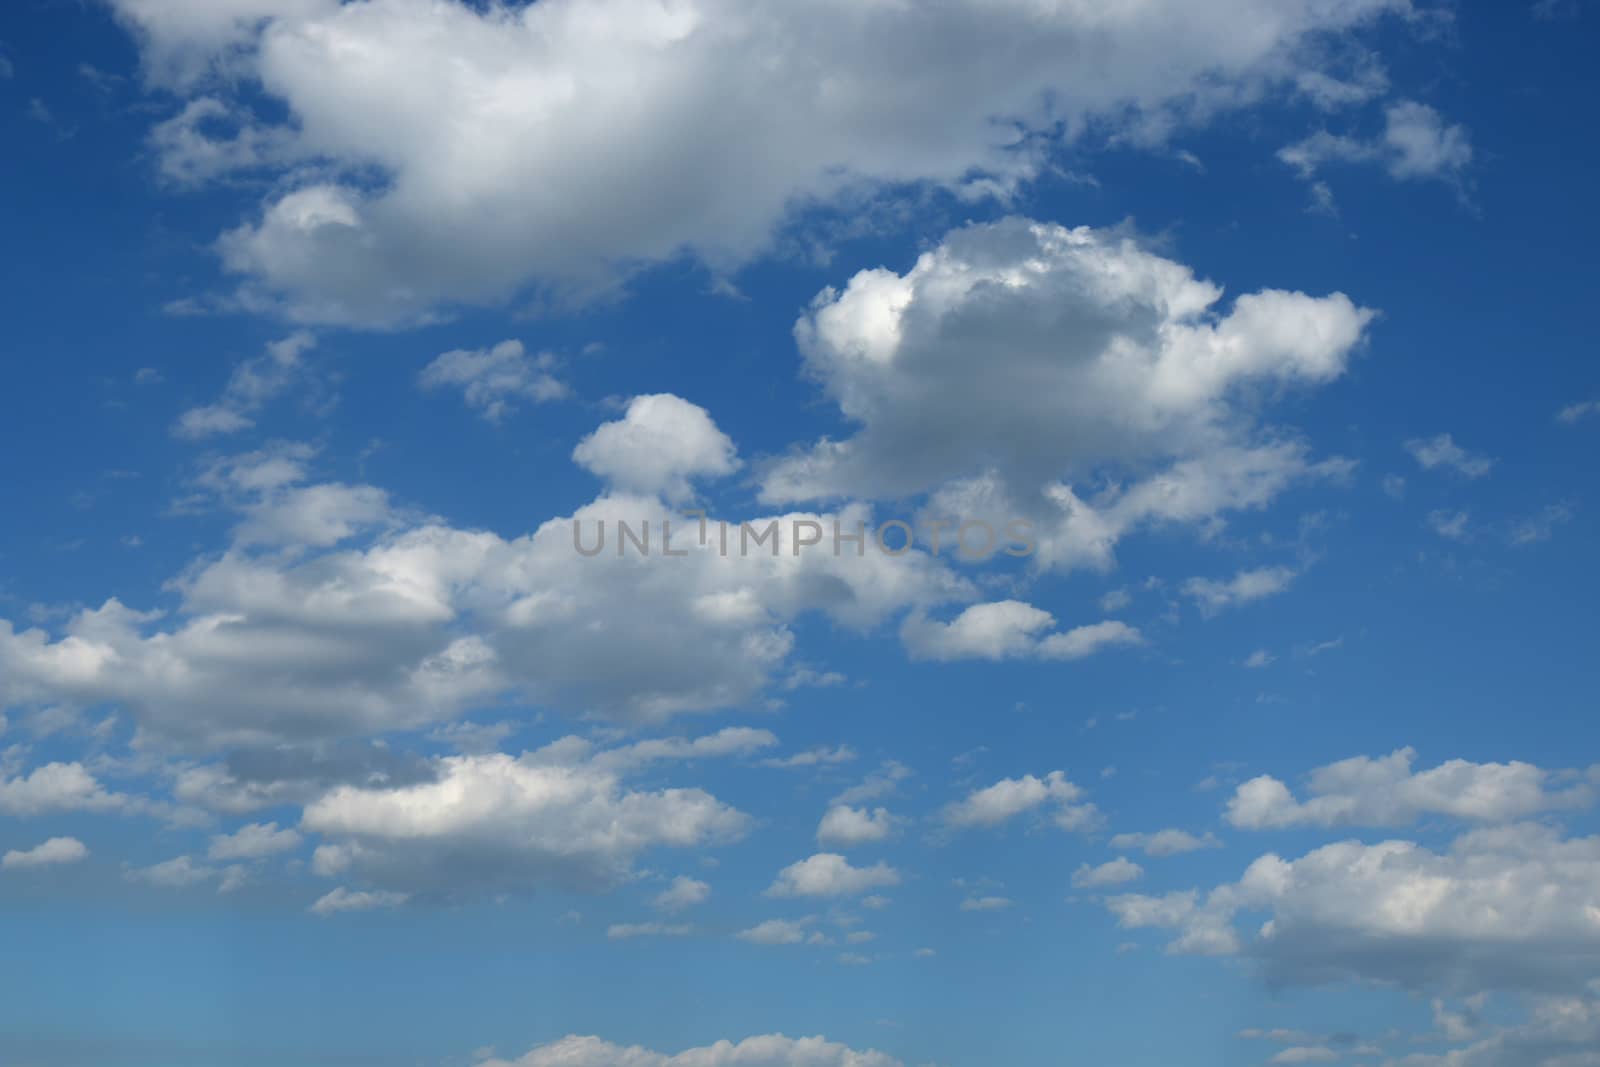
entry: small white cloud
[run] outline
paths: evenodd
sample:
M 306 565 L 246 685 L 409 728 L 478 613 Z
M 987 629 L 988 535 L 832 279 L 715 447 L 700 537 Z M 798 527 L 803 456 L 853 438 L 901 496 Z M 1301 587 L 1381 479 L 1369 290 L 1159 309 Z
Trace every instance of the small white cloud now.
M 0 860 L 0 869 L 13 870 L 62 865 L 79 862 L 89 855 L 89 850 L 81 841 L 71 837 L 54 837 L 28 850 L 8 850 Z
M 423 389 L 454 388 L 460 390 L 467 405 L 476 410 L 488 421 L 497 422 L 513 411 L 515 402 L 519 399 L 542 403 L 566 397 L 570 390 L 553 375 L 559 360 L 551 353 L 527 354 L 521 342 L 513 339 L 500 342 L 488 349 L 451 351 L 438 356 L 423 369 L 418 380 Z

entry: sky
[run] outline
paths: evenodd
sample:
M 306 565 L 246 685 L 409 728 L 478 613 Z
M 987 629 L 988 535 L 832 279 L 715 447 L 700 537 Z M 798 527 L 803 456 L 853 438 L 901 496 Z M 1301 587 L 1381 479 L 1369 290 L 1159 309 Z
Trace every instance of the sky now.
M 941 0 L 536 0 L 17 0 L 0 11 L 5 386 L 0 398 L 0 1054 L 5 1067 L 1250 1067 L 1593 1067 L 1600 1064 L 1600 731 L 1596 724 L 1600 390 L 1592 339 L 1597 10 L 1584 0 Z

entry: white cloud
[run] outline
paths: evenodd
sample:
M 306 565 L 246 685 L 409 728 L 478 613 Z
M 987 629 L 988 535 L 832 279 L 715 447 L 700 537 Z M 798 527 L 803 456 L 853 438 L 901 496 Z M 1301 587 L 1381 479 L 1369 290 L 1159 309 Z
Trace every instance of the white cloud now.
M 871 890 L 900 884 L 900 875 L 883 861 L 869 867 L 853 867 L 844 856 L 833 853 L 818 853 L 783 869 L 766 892 L 768 896 L 783 897 L 817 896 L 822 897 L 855 896 Z
M 1051 634 L 1056 619 L 1049 613 L 1020 601 L 1008 600 L 969 606 L 948 623 L 933 620 L 920 613 L 912 613 L 901 626 L 901 640 L 913 658 L 938 660 L 1031 658 L 1072 660 L 1085 657 L 1103 648 L 1142 644 L 1139 630 L 1114 619 Z
M 1208 848 L 1220 847 L 1220 841 L 1209 831 L 1201 837 L 1179 829 L 1165 829 L 1152 833 L 1127 833 L 1115 835 L 1110 842 L 1112 848 L 1120 850 L 1138 850 L 1151 857 L 1163 857 L 1181 854 Z
M 778 946 L 799 944 L 807 940 L 806 928 L 810 925 L 809 921 L 800 921 L 775 919 L 765 921 L 755 926 L 739 932 L 736 937 L 753 944 L 768 946 Z
M 1467 539 L 1470 514 L 1465 511 L 1453 511 L 1446 509 L 1434 509 L 1427 514 L 1427 524 L 1439 536 L 1458 541 Z
M 1224 581 L 1194 577 L 1184 583 L 1183 592 L 1196 601 L 1203 614 L 1211 615 L 1229 607 L 1270 597 L 1285 592 L 1297 576 L 1297 572 L 1291 568 L 1280 566 L 1239 571 L 1232 579 Z
M 612 495 L 512 539 L 399 512 L 373 487 L 302 485 L 311 449 L 280 447 L 212 463 L 201 479 L 207 490 L 225 494 L 247 515 L 230 550 L 199 559 L 169 584 L 180 606 L 170 619 L 110 601 L 69 618 L 55 634 L 0 622 L 0 709 L 21 704 L 118 705 L 152 738 L 189 749 L 285 743 L 431 727 L 514 693 L 530 703 L 636 723 L 747 703 L 782 674 L 795 640 L 789 624 L 814 612 L 850 628 L 869 628 L 904 610 L 973 599 L 973 585 L 921 550 L 898 555 L 789 551 L 797 524 L 848 530 L 871 522 L 862 506 L 831 514 L 774 516 L 778 538 L 748 552 L 720 554 L 715 520 L 700 545 L 695 523 L 652 498 Z M 651 527 L 652 558 L 615 552 L 617 522 Z M 609 550 L 588 559 L 577 554 L 576 531 L 589 544 L 604 523 Z M 679 558 L 660 558 L 663 527 L 670 522 Z M 298 552 L 271 551 L 279 544 L 303 546 Z
M 1052 771 L 1043 778 L 1032 775 L 1003 780 L 969 793 L 967 797 L 946 807 L 941 814 L 942 823 L 953 829 L 999 826 L 1017 816 L 1047 806 L 1053 808 L 1052 819 L 1061 828 L 1071 830 L 1089 829 L 1098 823 L 1099 816 L 1095 805 L 1084 801 L 1085 792 L 1067 779 L 1063 771 Z
M 773 248 L 792 212 L 816 206 L 855 208 L 898 186 L 925 183 L 965 196 L 1003 195 L 1041 171 L 1054 141 L 1092 134 L 1147 144 L 1283 86 L 1313 92 L 1328 37 L 1410 9 L 1402 0 L 1234 0 L 1199 11 L 1177 0 L 1106 10 L 1012 0 L 960 0 L 932 11 L 837 0 L 757 12 L 734 0 L 701 0 L 665 7 L 643 0 L 477 7 L 456 1 L 386 0 L 347 6 L 327 0 L 230 0 L 209 7 L 149 0 L 111 0 L 141 41 L 147 76 L 190 100 L 262 92 L 288 114 L 281 126 L 249 125 L 246 140 L 190 122 L 182 139 L 156 140 L 175 154 L 166 169 L 201 178 L 237 164 L 285 178 L 253 219 L 222 236 L 226 268 L 243 277 L 246 306 L 279 306 L 306 320 L 380 322 L 425 318 L 441 304 L 500 301 L 532 282 L 590 289 L 633 267 L 693 255 L 723 273 Z M 1059 57 L 1092 54 L 1096 63 L 1061 63 Z
M 850 847 L 884 841 L 892 835 L 899 821 L 885 808 L 868 809 L 843 805 L 834 805 L 828 809 L 819 824 L 815 835 L 820 845 L 838 847 Z
M 299 846 L 301 839 L 297 831 L 291 828 L 280 829 L 275 822 L 261 824 L 249 824 L 228 835 L 212 836 L 207 857 L 215 861 L 254 860 L 294 850 Z
M 677 876 L 668 887 L 653 898 L 653 906 L 661 910 L 675 912 L 703 903 L 710 897 L 711 888 L 708 883 L 685 876 Z
M 1573 425 L 1588 417 L 1600 414 L 1600 399 L 1574 403 L 1560 410 L 1557 415 L 1557 420 L 1564 424 Z
M 1444 468 L 1451 469 L 1469 478 L 1476 479 L 1487 475 L 1491 471 L 1494 461 L 1488 457 L 1470 452 L 1458 445 L 1450 433 L 1442 433 L 1431 438 L 1419 438 L 1406 441 L 1405 447 L 1425 470 Z
M 607 938 L 611 940 L 627 940 L 645 937 L 684 937 L 693 933 L 693 926 L 678 924 L 666 924 L 655 922 L 646 923 L 623 923 L 610 925 L 607 929 Z
M 624 1048 L 593 1037 L 570 1036 L 531 1051 L 512 1061 L 491 1058 L 479 1067 L 902 1067 L 898 1060 L 876 1051 L 857 1051 L 819 1036 L 795 1039 L 780 1035 L 767 1035 L 736 1042 L 722 1041 L 706 1048 L 690 1049 L 674 1056 L 634 1046 Z
M 1013 901 L 1008 898 L 1001 896 L 992 895 L 981 897 L 970 897 L 963 900 L 959 909 L 964 912 L 984 912 L 1006 910 L 1013 906 Z
M 304 331 L 298 331 L 268 345 L 266 354 L 240 362 L 233 371 L 222 395 L 216 402 L 184 411 L 172 428 L 175 436 L 192 440 L 237 433 L 255 426 L 253 416 L 269 402 L 298 386 L 320 391 L 320 385 L 303 357 L 316 343 L 312 335 Z
M 455 350 L 439 355 L 420 372 L 418 382 L 425 389 L 452 388 L 461 390 L 466 404 L 491 422 L 497 422 L 513 411 L 515 400 L 525 399 L 540 403 L 562 398 L 568 394 L 568 388 L 553 375 L 558 360 L 549 352 L 530 357 L 519 340 L 507 340 L 483 350 Z
M 1257 830 L 1304 826 L 1401 826 L 1432 814 L 1493 823 L 1515 820 L 1546 811 L 1586 807 L 1595 800 L 1594 787 L 1572 774 L 1548 771 L 1524 762 L 1478 763 L 1455 759 L 1425 771 L 1412 772 L 1415 750 L 1404 747 L 1382 758 L 1356 757 L 1317 768 L 1308 776 L 1305 801 L 1297 800 L 1286 784 L 1271 776 L 1260 776 L 1240 785 L 1227 805 L 1227 820 L 1237 828 Z
M 79 862 L 89 855 L 89 850 L 81 841 L 71 837 L 53 837 L 33 848 L 24 850 L 8 850 L 0 860 L 0 869 L 13 870 L 62 865 Z
M 681 500 L 692 496 L 691 480 L 698 477 L 718 477 L 733 473 L 740 465 L 733 442 L 720 431 L 704 409 L 669 393 L 634 397 L 621 420 L 606 423 L 582 440 L 573 452 L 574 461 L 621 491 L 665 496 L 669 500 Z
M 127 880 L 142 883 L 159 888 L 174 889 L 183 888 L 217 878 L 220 873 L 217 869 L 198 863 L 189 855 L 183 855 L 144 868 L 130 868 L 123 873 Z
M 1330 163 L 1380 165 L 1396 180 L 1437 179 L 1460 183 L 1474 156 L 1467 130 L 1459 124 L 1449 124 L 1433 107 L 1413 101 L 1400 101 L 1385 108 L 1385 126 L 1381 136 L 1371 140 L 1321 131 L 1278 152 L 1279 160 L 1295 168 L 1308 181 Z
M 474 889 L 513 889 L 552 885 L 581 890 L 607 887 L 628 877 L 639 854 L 655 848 L 696 848 L 737 840 L 750 825 L 747 817 L 699 788 L 635 789 L 622 776 L 640 763 L 625 758 L 614 765 L 582 739 L 570 737 L 516 758 L 502 753 L 442 757 L 435 761 L 435 779 L 398 787 L 339 786 L 305 807 L 301 826 L 330 842 L 317 848 L 314 866 L 323 875 L 357 875 L 372 883 L 413 894 L 451 895 Z
M 861 271 L 841 291 L 825 290 L 795 329 L 807 368 L 860 431 L 845 441 L 826 441 L 767 470 L 762 492 L 770 499 L 803 499 L 843 494 L 905 495 L 1003 471 L 1004 482 L 993 489 L 1028 506 L 1003 518 L 1035 518 L 1046 495 L 1056 524 L 1094 525 L 1113 542 L 1118 529 L 1153 518 L 1193 519 L 1174 480 L 1195 481 L 1175 460 L 1233 467 L 1251 421 L 1236 396 L 1246 385 L 1320 384 L 1338 377 L 1373 316 L 1341 294 L 1320 298 L 1274 290 L 1240 295 L 1225 314 L 1215 310 L 1223 291 L 1117 232 L 1074 229 L 1013 218 L 954 231 L 903 276 L 884 269 Z M 1095 476 L 1107 463 L 1138 471 L 1156 463 L 1171 468 L 1164 478 L 1085 506 L 1057 478 Z M 1279 462 L 1293 466 L 1299 455 L 1279 452 Z M 976 518 L 971 508 L 949 512 Z M 1075 517 L 1074 502 L 1090 513 Z
M 371 892 L 363 891 L 352 891 L 344 887 L 338 887 L 319 898 L 307 909 L 314 914 L 325 918 L 338 913 L 396 908 L 405 903 L 408 899 L 406 894 L 386 891 Z
M 27 775 L 10 776 L 0 767 L 0 814 L 22 817 L 55 812 L 89 811 L 100 812 L 117 810 L 128 804 L 128 798 L 110 792 L 81 764 L 56 762 L 37 767 Z M 73 650 L 64 650 L 64 655 L 70 656 Z
M 1138 864 L 1130 861 L 1123 857 L 1118 858 L 1098 866 L 1082 865 L 1073 873 L 1071 883 L 1074 888 L 1089 889 L 1108 888 L 1136 880 L 1143 876 L 1145 870 Z
M 1294 861 L 1270 853 L 1253 862 L 1238 882 L 1221 886 L 1202 897 L 1194 891 L 1157 898 L 1130 895 L 1106 901 L 1124 927 L 1174 927 L 1180 936 L 1168 949 L 1178 952 L 1242 953 L 1260 963 L 1274 981 L 1325 982 L 1348 978 L 1457 993 L 1499 990 L 1579 991 L 1600 965 L 1600 838 L 1565 838 L 1549 826 L 1514 824 L 1466 833 L 1440 853 L 1403 839 L 1367 844 L 1351 840 L 1321 847 Z M 1246 938 L 1234 929 L 1235 918 L 1248 912 L 1254 934 Z

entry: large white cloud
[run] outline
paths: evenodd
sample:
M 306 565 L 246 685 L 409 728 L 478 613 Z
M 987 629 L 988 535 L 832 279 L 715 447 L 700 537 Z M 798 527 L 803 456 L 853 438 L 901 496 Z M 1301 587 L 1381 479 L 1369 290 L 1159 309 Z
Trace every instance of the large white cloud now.
M 1441 852 L 1401 839 L 1369 844 L 1351 840 L 1325 846 L 1291 861 L 1271 853 L 1255 861 L 1238 881 L 1202 894 L 1193 891 L 1158 897 L 1126 895 L 1107 901 L 1124 927 L 1172 927 L 1180 932 L 1173 951 L 1219 954 L 1241 953 L 1258 959 L 1277 980 L 1313 982 L 1352 979 L 1469 993 L 1495 989 L 1578 990 L 1600 969 L 1600 838 L 1565 838 L 1554 827 L 1514 824 L 1466 833 Z
M 1303 826 L 1395 826 L 1408 824 L 1430 814 L 1489 822 L 1516 820 L 1547 811 L 1585 807 L 1593 803 L 1600 767 L 1584 773 L 1548 771 L 1524 762 L 1478 763 L 1456 759 L 1425 771 L 1412 771 L 1416 751 L 1405 747 L 1381 758 L 1355 757 L 1316 769 L 1308 776 L 1305 800 L 1297 800 L 1287 785 L 1272 776 L 1259 776 L 1240 785 L 1227 805 L 1227 820 L 1237 828 L 1258 830 Z
M 973 585 L 926 552 L 833 551 L 834 522 L 846 535 L 872 523 L 866 508 L 749 520 L 750 537 L 735 520 L 724 556 L 719 523 L 681 516 L 654 496 L 611 494 L 518 538 L 456 528 L 436 519 L 404 513 L 372 486 L 304 485 L 309 457 L 304 449 L 279 448 L 211 465 L 204 486 L 246 514 L 231 549 L 197 561 L 169 585 L 181 602 L 171 619 L 111 601 L 73 616 L 57 634 L 0 623 L 0 707 L 33 702 L 123 705 L 146 734 L 192 749 L 366 736 L 429 725 L 509 695 L 572 712 L 638 723 L 755 699 L 790 657 L 793 620 L 814 612 L 850 628 L 870 628 L 904 611 L 973 598 Z M 709 453 L 688 455 L 648 478 L 626 463 L 631 445 L 596 436 L 582 453 L 604 452 L 607 474 L 672 493 L 678 479 L 706 469 Z M 649 527 L 650 556 L 631 545 L 619 553 L 621 522 L 637 535 Z M 605 524 L 606 550 L 584 557 L 577 543 L 591 549 Z M 797 551 L 798 536 L 816 531 L 821 542 Z M 672 557 L 663 552 L 666 524 L 672 524 Z M 706 441 L 727 440 L 705 419 Z M 677 412 L 705 413 L 670 397 Z
M 738 0 L 552 0 L 519 6 L 412 0 L 193 3 L 189 0 L 109 0 L 140 36 L 151 77 L 196 99 L 224 102 L 220 89 L 253 82 L 288 111 L 290 123 L 265 129 L 247 114 L 191 122 L 155 142 L 170 152 L 166 172 L 194 180 L 245 165 L 291 176 L 256 218 L 223 237 L 225 262 L 248 280 L 247 297 L 286 302 L 305 319 L 375 321 L 419 318 L 441 303 L 499 300 L 531 281 L 595 284 L 630 266 L 693 253 L 722 270 L 770 249 L 786 217 L 813 204 L 846 205 L 905 183 L 930 183 L 968 196 L 1004 190 L 1037 173 L 1055 141 L 1095 134 L 1157 142 L 1176 127 L 1258 100 L 1268 87 L 1309 83 L 1329 35 L 1366 26 L 1386 13 L 1410 11 L 1405 0 L 1227 0 L 1200 8 L 1180 0 L 1133 4 L 1047 0 L 961 0 L 932 7 L 845 0 L 753 7 Z
M 1258 411 L 1278 389 L 1327 383 L 1341 375 L 1374 315 L 1341 294 L 1319 297 L 1273 289 L 1240 295 L 1224 308 L 1221 289 L 1121 234 L 1014 219 L 955 230 L 903 275 L 884 269 L 861 271 L 841 291 L 826 290 L 795 328 L 808 370 L 858 430 L 845 440 L 825 440 L 769 465 L 762 491 L 771 500 L 936 494 L 927 511 L 942 517 L 990 521 L 997 529 L 1020 517 L 1036 524 L 1039 562 L 1046 566 L 1105 566 L 1119 537 L 1142 523 L 1207 520 L 1223 510 L 1260 506 L 1294 480 L 1342 472 L 1341 464 L 1312 464 L 1299 444 L 1260 429 Z M 1086 488 L 1107 477 L 1116 479 L 1097 491 Z
M 557 885 L 577 889 L 605 888 L 629 876 L 636 857 L 654 848 L 698 848 L 734 841 L 749 829 L 750 819 L 700 788 L 638 789 L 629 784 L 625 773 L 641 764 L 625 755 L 614 761 L 582 739 L 571 737 L 517 757 L 502 753 L 445 757 L 437 760 L 435 780 L 393 787 L 343 785 L 306 806 L 301 829 L 322 836 L 312 864 L 316 873 L 345 880 L 358 879 L 390 892 L 448 895 L 472 889 Z

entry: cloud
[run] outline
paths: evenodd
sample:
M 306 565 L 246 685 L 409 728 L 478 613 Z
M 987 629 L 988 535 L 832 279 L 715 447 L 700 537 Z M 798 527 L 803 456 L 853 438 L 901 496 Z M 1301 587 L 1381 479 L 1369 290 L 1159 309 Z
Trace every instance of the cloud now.
M 234 369 L 219 399 L 213 403 L 184 410 L 171 431 L 178 437 L 193 440 L 238 433 L 255 425 L 253 416 L 271 401 L 297 387 L 311 390 L 313 401 L 323 388 L 303 357 L 317 342 L 307 331 L 299 331 L 268 345 L 265 355 L 242 361 Z
M 392 0 L 345 6 L 328 0 L 240 0 L 204 7 L 139 0 L 110 0 L 140 41 L 147 80 L 186 100 L 264 97 L 284 121 L 246 120 L 246 134 L 188 123 L 185 137 L 156 140 L 174 155 L 169 172 L 224 176 L 228 163 L 281 179 L 257 215 L 221 236 L 224 266 L 243 280 L 240 300 L 312 321 L 388 323 L 429 319 L 442 305 L 496 303 L 531 285 L 591 291 L 640 266 L 694 256 L 722 275 L 781 244 L 786 222 L 807 209 L 857 210 L 906 187 L 929 186 L 965 198 L 1007 194 L 1043 170 L 1054 144 L 1090 135 L 1149 144 L 1320 72 L 1327 39 L 1410 9 L 1403 1 L 1233 0 L 1202 13 L 1171 0 L 1105 15 L 1062 5 L 962 0 L 931 11 L 833 1 L 758 13 L 734 0 L 699 0 L 667 8 L 644 0 L 495 6 Z M 1095 64 L 1060 63 L 1060 56 L 1092 54 Z
M 1574 425 L 1588 417 L 1600 414 L 1600 399 L 1574 403 L 1563 408 L 1558 412 L 1556 417 L 1559 422 L 1568 425 Z
M 116 600 L 76 613 L 53 633 L 0 621 L 0 708 L 35 702 L 123 707 L 146 736 L 186 750 L 293 744 L 430 727 L 513 695 L 527 702 L 630 723 L 657 723 L 679 714 L 745 704 L 783 674 L 794 644 L 793 621 L 815 613 L 854 630 L 868 629 L 904 611 L 974 598 L 973 584 L 919 549 L 899 555 L 791 551 L 794 529 L 864 528 L 872 517 L 865 507 L 748 520 L 752 530 L 777 532 L 748 553 L 719 551 L 717 519 L 708 519 L 705 544 L 696 537 L 696 523 L 653 498 L 611 494 L 518 538 L 461 528 L 397 509 L 373 486 L 302 485 L 313 451 L 302 446 L 280 446 L 209 463 L 199 484 L 245 514 L 229 549 L 197 559 L 168 585 L 179 601 L 171 616 L 134 610 Z M 616 552 L 618 522 L 650 532 L 653 556 Z M 585 558 L 577 550 L 603 530 L 609 550 Z M 663 532 L 669 523 L 681 558 L 661 558 Z
M 655 896 L 651 904 L 659 910 L 673 912 L 680 911 L 705 902 L 710 897 L 711 887 L 708 883 L 685 876 L 677 876 L 668 888 Z
M 1056 625 L 1053 615 L 1021 601 L 1009 600 L 970 606 L 946 624 L 917 613 L 908 616 L 901 628 L 901 638 L 912 658 L 945 661 L 965 659 L 1000 660 L 1018 658 L 1057 659 L 1069 660 L 1087 657 L 1102 648 L 1142 644 L 1140 631 L 1119 621 L 1105 621 L 1060 632 L 1046 633 Z
M 1440 536 L 1452 540 L 1462 541 L 1468 539 L 1468 525 L 1471 515 L 1465 511 L 1451 511 L 1447 509 L 1434 509 L 1427 514 L 1427 525 Z
M 1124 234 L 1012 218 L 953 231 L 903 276 L 884 269 L 861 271 L 841 290 L 825 289 L 795 328 L 807 369 L 860 432 L 843 441 L 825 440 L 767 470 L 762 491 L 771 501 L 845 495 L 905 495 L 1000 471 L 1011 495 L 1037 494 L 1063 476 L 1092 476 L 1108 463 L 1129 467 L 1202 456 L 1237 447 L 1250 422 L 1240 394 L 1247 387 L 1314 385 L 1337 379 L 1373 316 L 1341 294 L 1320 298 L 1274 290 L 1240 295 L 1224 313 L 1216 309 L 1223 292 L 1178 263 L 1145 250 Z M 1148 502 L 1145 513 L 1164 511 Z
M 1184 583 L 1183 593 L 1196 601 L 1203 614 L 1213 615 L 1229 607 L 1262 599 L 1285 592 L 1297 576 L 1297 572 L 1291 568 L 1279 566 L 1240 571 L 1231 579 L 1224 581 L 1195 577 Z
M 1087 889 L 1095 889 L 1112 887 L 1136 880 L 1143 876 L 1144 871 L 1141 866 L 1121 856 L 1111 861 L 1094 867 L 1087 864 L 1080 865 L 1072 876 L 1071 883 L 1074 888 Z
M 733 442 L 716 427 L 706 410 L 669 393 L 634 397 L 623 419 L 604 424 L 580 442 L 573 452 L 574 461 L 621 491 L 663 496 L 673 501 L 692 496 L 691 479 L 699 477 L 720 477 L 733 473 L 740 465 Z
M 521 342 L 512 339 L 481 350 L 455 350 L 442 354 L 429 363 L 418 375 L 419 385 L 425 389 L 451 388 L 460 390 L 468 407 L 475 409 L 489 422 L 498 422 L 514 410 L 514 402 L 520 398 L 540 403 L 566 397 L 570 390 L 552 374 L 558 362 L 552 353 L 528 356 Z
M 1170 952 L 1241 954 L 1256 961 L 1277 982 L 1320 983 L 1349 979 L 1455 993 L 1503 990 L 1577 992 L 1600 967 L 1600 929 L 1593 920 L 1600 901 L 1600 838 L 1563 838 L 1558 830 L 1540 825 L 1515 824 L 1467 832 L 1439 853 L 1410 841 L 1338 842 L 1291 861 L 1270 853 L 1253 862 L 1240 879 L 1202 896 L 1193 891 L 1157 898 L 1128 895 L 1106 901 L 1124 927 L 1166 927 L 1179 931 Z M 1244 937 L 1234 927 L 1235 918 L 1248 913 L 1253 936 Z
M 1047 806 L 1053 808 L 1053 821 L 1064 830 L 1081 830 L 1091 828 L 1100 820 L 1095 804 L 1084 802 L 1085 792 L 1067 779 L 1063 771 L 1052 771 L 1043 778 L 1028 775 L 1013 779 L 1008 778 L 969 793 L 965 798 L 946 807 L 940 817 L 945 826 L 952 829 L 985 828 L 1001 825 L 1020 815 Z
M 1438 179 L 1460 184 L 1474 157 L 1469 134 L 1464 126 L 1447 123 L 1434 108 L 1414 101 L 1399 101 L 1385 108 L 1385 127 L 1380 137 L 1372 140 L 1332 134 L 1324 130 L 1279 151 L 1278 158 L 1298 171 L 1301 177 L 1309 180 L 1330 163 L 1379 165 L 1396 180 Z
M 325 918 L 339 913 L 397 908 L 408 900 L 407 894 L 381 891 L 376 892 L 352 891 L 343 887 L 338 887 L 318 899 L 307 909 L 317 916 Z
M 766 892 L 771 897 L 834 897 L 859 895 L 871 890 L 900 884 L 900 876 L 892 867 L 882 862 L 869 867 L 853 867 L 844 856 L 833 853 L 818 853 L 783 869 Z
M 963 900 L 959 909 L 964 912 L 984 912 L 1006 910 L 1013 906 L 1013 901 L 1003 896 L 986 896 L 982 897 L 971 897 Z
M 736 840 L 749 829 L 748 817 L 699 788 L 638 789 L 629 785 L 623 775 L 641 764 L 627 759 L 613 762 L 582 739 L 570 737 L 517 757 L 502 753 L 437 758 L 434 780 L 393 787 L 344 785 L 305 806 L 301 828 L 324 838 L 314 857 L 314 870 L 326 876 L 355 877 L 391 890 L 446 897 L 479 890 L 508 890 L 553 886 L 582 891 L 608 888 L 630 876 L 635 858 L 655 848 L 700 848 Z
M 779 946 L 799 944 L 807 940 L 806 928 L 810 922 L 775 919 L 765 921 L 755 926 L 739 932 L 736 936 L 740 939 L 753 944 L 768 946 Z
M 887 809 L 880 807 L 872 810 L 844 805 L 834 805 L 827 810 L 816 831 L 817 842 L 823 846 L 848 847 L 881 842 L 888 839 L 894 832 L 899 821 Z
M 1202 836 L 1197 836 L 1186 831 L 1175 829 L 1166 829 L 1152 833 L 1127 833 L 1115 835 L 1110 842 L 1112 848 L 1120 850 L 1138 850 L 1151 857 L 1165 857 L 1210 848 L 1220 847 L 1221 842 L 1212 834 L 1208 832 Z
M 737 1043 L 727 1041 L 670 1055 L 636 1047 L 621 1047 L 594 1037 L 571 1036 L 534 1049 L 514 1061 L 490 1058 L 479 1067 L 803 1067 L 903 1067 L 897 1060 L 877 1051 L 858 1051 L 819 1037 L 792 1039 L 779 1034 L 748 1038 Z
M 631 923 L 612 924 L 607 928 L 606 937 L 611 940 L 628 940 L 643 937 L 684 937 L 693 933 L 693 927 L 688 925 L 650 922 L 646 923 Z
M 0 814 L 18 817 L 34 816 L 47 813 L 84 811 L 95 812 L 115 811 L 129 804 L 128 798 L 108 791 L 81 763 L 54 762 L 37 767 L 30 774 L 11 777 L 0 767 Z
M 198 863 L 189 855 L 181 855 L 172 859 L 141 868 L 125 869 L 124 876 L 127 880 L 165 889 L 175 889 L 184 888 L 218 878 L 221 873 L 217 869 Z
M 1450 433 L 1442 433 L 1431 438 L 1409 440 L 1404 444 L 1406 448 L 1424 469 L 1431 470 L 1442 468 L 1451 469 L 1464 476 L 1473 479 L 1483 477 L 1490 473 L 1495 461 L 1485 456 L 1472 453 L 1457 445 Z
M 0 860 L 0 869 L 13 870 L 63 865 L 79 862 L 89 856 L 89 850 L 81 841 L 71 837 L 53 837 L 33 848 L 24 850 L 8 850 Z
M 1227 821 L 1240 829 L 1259 830 L 1306 826 L 1403 826 L 1431 814 L 1484 822 L 1506 822 L 1549 811 L 1587 807 L 1595 800 L 1594 787 L 1569 773 L 1547 771 L 1525 762 L 1477 763 L 1456 759 L 1425 771 L 1413 772 L 1414 749 L 1402 748 L 1381 759 L 1363 756 L 1336 762 L 1310 772 L 1304 801 L 1298 800 L 1283 782 L 1265 775 L 1240 784 L 1227 806 Z
M 294 850 L 299 846 L 301 838 L 298 832 L 291 828 L 280 829 L 275 822 L 245 825 L 232 834 L 212 836 L 207 856 L 214 861 L 256 860 Z

